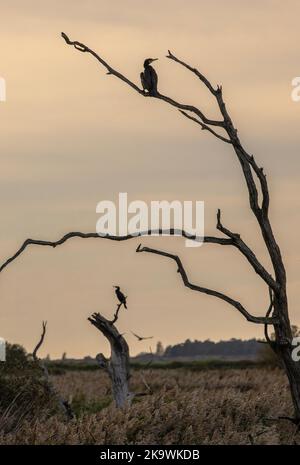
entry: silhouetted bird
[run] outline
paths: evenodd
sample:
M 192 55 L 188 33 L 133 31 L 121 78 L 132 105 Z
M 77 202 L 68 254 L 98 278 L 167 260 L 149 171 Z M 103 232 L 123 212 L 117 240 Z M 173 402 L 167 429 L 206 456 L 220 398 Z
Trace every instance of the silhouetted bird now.
M 149 58 L 144 61 L 144 70 L 145 71 L 140 74 L 142 86 L 144 91 L 146 90 L 148 91 L 150 95 L 156 95 L 158 91 L 157 92 L 158 77 L 156 72 L 154 68 L 150 65 L 152 62 L 158 60 L 156 59 Z
M 120 291 L 120 287 L 119 286 L 115 286 L 113 287 L 117 290 L 115 292 L 117 297 L 120 302 L 120 303 L 124 305 L 125 309 L 127 309 L 126 300 L 127 297 Z
M 140 341 L 148 339 L 152 339 L 153 337 L 154 336 L 148 337 L 142 337 L 136 334 L 131 331 L 132 334 Z

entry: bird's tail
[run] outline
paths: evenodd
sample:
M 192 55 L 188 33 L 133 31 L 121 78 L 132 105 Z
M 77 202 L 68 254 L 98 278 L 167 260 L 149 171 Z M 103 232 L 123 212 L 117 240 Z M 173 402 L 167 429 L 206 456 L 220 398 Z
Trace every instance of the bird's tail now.
M 127 309 L 127 305 L 125 301 L 124 304 L 125 309 Z

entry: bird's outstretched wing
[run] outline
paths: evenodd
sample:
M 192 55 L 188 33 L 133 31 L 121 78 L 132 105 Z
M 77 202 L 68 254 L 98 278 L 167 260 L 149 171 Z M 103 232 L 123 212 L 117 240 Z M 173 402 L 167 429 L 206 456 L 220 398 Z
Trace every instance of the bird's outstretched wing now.
M 131 331 L 131 332 L 135 337 L 141 341 L 141 340 L 152 339 L 153 337 L 154 336 L 146 337 L 142 337 L 138 335 Z

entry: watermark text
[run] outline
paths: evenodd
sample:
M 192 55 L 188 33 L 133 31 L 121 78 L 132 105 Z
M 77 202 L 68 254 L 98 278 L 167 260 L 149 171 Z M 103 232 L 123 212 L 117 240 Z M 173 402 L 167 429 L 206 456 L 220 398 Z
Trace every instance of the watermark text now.
M 144 235 L 155 236 L 182 236 L 185 234 L 186 239 L 184 244 L 188 247 L 198 247 L 203 244 L 204 230 L 204 201 L 182 201 L 174 200 L 170 202 L 166 200 L 158 201 L 151 201 L 149 207 L 146 202 L 139 200 L 135 200 L 128 203 L 128 197 L 127 193 L 119 193 L 118 204 L 110 200 L 104 200 L 97 203 L 96 212 L 101 215 L 96 224 L 96 231 L 99 236 L 128 236 L 140 236 Z

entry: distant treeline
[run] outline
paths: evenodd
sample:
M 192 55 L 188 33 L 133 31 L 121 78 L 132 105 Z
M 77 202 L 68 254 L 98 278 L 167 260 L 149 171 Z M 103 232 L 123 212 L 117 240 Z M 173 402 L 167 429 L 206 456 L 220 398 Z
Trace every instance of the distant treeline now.
M 190 357 L 205 356 L 218 357 L 222 356 L 229 357 L 242 357 L 249 358 L 256 357 L 261 348 L 261 344 L 255 339 L 244 340 L 236 339 L 232 339 L 225 341 L 214 342 L 209 340 L 203 341 L 197 341 L 199 340 L 192 341 L 188 339 L 183 343 L 177 344 L 173 346 L 167 346 L 164 353 L 164 357 L 170 358 L 181 357 Z

